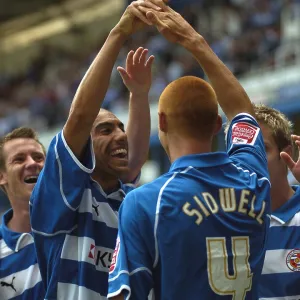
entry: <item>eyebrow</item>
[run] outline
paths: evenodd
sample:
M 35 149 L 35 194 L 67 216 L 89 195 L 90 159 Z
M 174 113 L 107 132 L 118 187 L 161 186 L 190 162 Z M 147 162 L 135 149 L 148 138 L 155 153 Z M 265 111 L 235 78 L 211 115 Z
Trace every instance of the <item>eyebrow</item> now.
M 27 154 L 24 152 L 20 152 L 15 154 L 11 156 L 13 157 L 11 157 L 12 159 L 19 156 L 23 156 Z M 30 154 L 32 154 L 36 155 L 37 154 L 45 156 L 45 153 L 42 151 L 34 151 Z
M 95 127 L 95 129 L 100 129 L 104 127 L 112 127 L 115 125 L 112 123 L 108 122 L 104 122 L 102 123 L 98 123 Z M 118 127 L 124 130 L 124 124 L 122 122 L 118 122 Z

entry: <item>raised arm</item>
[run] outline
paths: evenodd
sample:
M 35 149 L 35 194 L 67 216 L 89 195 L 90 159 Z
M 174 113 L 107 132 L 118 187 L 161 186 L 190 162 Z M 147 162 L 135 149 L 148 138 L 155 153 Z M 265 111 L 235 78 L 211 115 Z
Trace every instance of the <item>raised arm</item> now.
M 129 119 L 126 131 L 127 133 L 129 148 L 129 172 L 125 178 L 121 178 L 123 182 L 132 182 L 138 175 L 143 165 L 147 159 L 148 155 L 150 132 L 150 113 L 148 96 L 151 85 L 151 72 L 152 64 L 154 60 L 154 56 L 150 56 L 148 60 L 147 59 L 148 50 L 141 47 L 135 52 L 131 50 L 128 54 L 126 62 L 126 69 L 118 66 L 118 70 L 124 82 L 130 93 L 129 106 Z
M 244 89 L 232 73 L 213 52 L 203 37 L 194 30 L 183 17 L 168 6 L 161 0 L 147 0 L 141 2 L 139 7 L 140 11 L 144 13 L 149 21 L 154 24 L 162 35 L 171 42 L 178 43 L 192 53 L 208 77 L 216 93 L 219 103 L 227 117 L 230 120 L 239 113 L 245 112 L 254 115 L 252 105 Z M 149 3 L 154 4 L 162 8 L 162 11 L 155 11 L 149 7 L 148 8 Z
M 112 69 L 114 65 L 121 48 L 128 37 L 136 31 L 144 26 L 144 24 L 150 22 L 136 9 L 136 1 L 129 5 L 118 23 L 111 31 L 102 48 L 91 65 L 81 82 L 76 93 L 71 107 L 69 116 L 64 128 L 64 136 L 69 146 L 75 155 L 80 158 L 83 150 L 89 138 L 92 126 L 101 106 L 109 85 Z

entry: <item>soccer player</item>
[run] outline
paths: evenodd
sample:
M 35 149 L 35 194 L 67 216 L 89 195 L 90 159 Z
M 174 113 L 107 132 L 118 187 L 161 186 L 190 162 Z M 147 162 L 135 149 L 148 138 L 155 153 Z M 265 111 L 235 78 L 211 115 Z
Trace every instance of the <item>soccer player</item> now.
M 122 46 L 129 36 L 144 25 L 133 13 L 136 8 L 134 2 L 126 10 L 118 23 L 112 30 L 102 48 L 83 79 L 73 101 L 69 117 L 63 129 L 53 140 L 49 147 L 45 165 L 39 177 L 31 198 L 31 221 L 42 278 L 46 289 L 46 299 L 80 300 L 106 299 L 108 284 L 108 273 L 117 234 L 118 218 L 118 209 L 125 194 L 132 189 L 132 185 L 121 184 L 120 178 L 129 183 L 136 179 L 148 153 L 150 129 L 150 119 L 148 95 L 151 84 L 151 67 L 154 57 L 152 56 L 146 61 L 147 49 L 140 48 L 135 52 L 129 52 L 126 69 L 118 68 L 131 94 L 129 116 L 130 120 L 127 128 L 128 140 L 124 130 L 124 126 L 116 116 L 104 109 L 98 113 L 109 84 L 109 79 L 115 62 Z
M 274 109 L 264 105 L 255 105 L 255 115 L 260 125 L 265 143 L 271 184 L 271 208 L 272 206 L 271 220 L 264 264 L 260 281 L 259 299 L 300 299 L 300 288 L 299 284 L 300 280 L 300 233 L 299 229 L 300 203 L 300 190 L 299 186 L 290 186 L 287 177 L 287 165 L 299 182 L 300 178 L 300 161 L 294 162 L 292 158 L 293 138 L 299 147 L 299 137 L 292 135 L 292 124 L 285 115 Z
M 45 150 L 32 129 L 23 127 L 16 129 L 0 139 L 0 186 L 7 196 L 10 202 L 12 208 L 3 215 L 0 230 L 0 300 L 10 299 L 37 300 L 44 299 L 45 293 L 34 247 L 33 238 L 31 234 L 31 230 L 29 212 L 29 202 L 30 196 L 39 174 L 44 164 L 45 158 Z
M 258 299 L 258 287 L 265 251 L 266 233 L 269 225 L 270 183 L 268 178 L 266 154 L 260 128 L 254 117 L 253 107 L 247 95 L 235 77 L 217 57 L 198 33 L 177 13 L 160 1 L 151 0 L 163 10 L 155 11 L 147 7 L 147 2 L 141 3 L 139 8 L 169 41 L 176 42 L 183 46 L 193 54 L 206 73 L 211 82 L 212 86 L 200 79 L 193 77 L 183 77 L 171 83 L 164 91 L 159 100 L 159 134 L 160 140 L 172 164 L 169 171 L 151 183 L 134 190 L 125 197 L 119 213 L 119 232 L 110 270 L 108 298 L 146 300 L 150 292 L 154 292 L 155 299 L 196 299 L 228 299 L 243 300 Z M 218 101 L 231 123 L 227 141 L 228 152 L 211 153 L 213 137 L 221 127 L 221 119 L 218 113 Z

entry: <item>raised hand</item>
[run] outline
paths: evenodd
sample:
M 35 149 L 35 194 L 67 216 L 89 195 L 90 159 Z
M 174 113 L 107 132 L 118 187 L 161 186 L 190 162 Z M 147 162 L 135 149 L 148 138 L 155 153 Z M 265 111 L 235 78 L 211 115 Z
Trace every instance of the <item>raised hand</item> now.
M 133 1 L 127 8 L 121 18 L 116 27 L 127 36 L 131 35 L 137 31 L 142 29 L 148 25 L 152 25 L 150 21 L 147 18 L 138 8 L 143 2 L 143 0 L 138 0 L 140 1 Z M 160 10 L 162 9 L 161 8 L 151 2 L 147 3 L 147 7 L 152 9 L 154 11 L 162 11 Z
M 137 2 L 137 6 L 140 12 L 147 18 L 148 22 L 152 23 L 165 38 L 171 42 L 180 44 L 189 50 L 190 45 L 200 36 L 185 19 L 171 8 L 162 0 L 145 0 Z M 162 10 L 155 10 L 150 5 L 154 5 Z
M 122 78 L 124 83 L 128 89 L 132 94 L 139 95 L 148 94 L 151 86 L 152 78 L 152 66 L 154 59 L 153 55 L 147 59 L 148 49 L 145 49 L 141 47 L 134 51 L 129 51 L 126 61 L 126 70 L 122 67 L 117 68 Z
M 300 182 L 300 156 L 298 156 L 298 160 L 295 162 L 291 156 L 286 152 L 281 152 L 280 155 L 281 157 L 288 167 L 298 182 Z M 300 136 L 295 135 L 291 135 L 293 141 L 294 141 L 298 148 L 298 151 L 300 151 Z

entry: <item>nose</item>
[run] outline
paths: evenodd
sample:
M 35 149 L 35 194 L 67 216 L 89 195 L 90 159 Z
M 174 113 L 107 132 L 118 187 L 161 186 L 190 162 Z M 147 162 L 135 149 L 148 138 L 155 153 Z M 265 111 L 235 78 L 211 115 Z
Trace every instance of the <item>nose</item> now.
M 116 130 L 116 134 L 115 137 L 117 141 L 123 142 L 127 141 L 127 135 L 124 131 L 119 128 Z
M 28 169 L 32 169 L 36 170 L 36 169 L 40 168 L 41 164 L 42 163 L 38 162 L 31 157 L 33 156 L 28 156 L 26 159 L 26 168 Z

